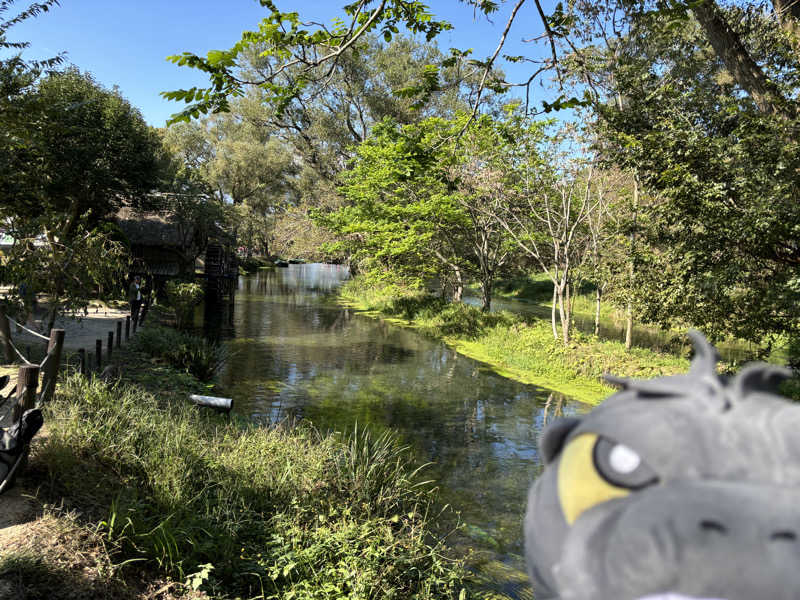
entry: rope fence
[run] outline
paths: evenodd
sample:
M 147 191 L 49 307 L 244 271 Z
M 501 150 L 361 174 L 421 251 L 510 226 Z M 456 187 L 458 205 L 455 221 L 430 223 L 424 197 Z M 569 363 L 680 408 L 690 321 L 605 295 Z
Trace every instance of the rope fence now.
M 16 353 L 20 360 L 21 360 L 26 364 L 31 365 L 36 364 L 29 361 L 12 342 L 9 341 L 8 343 L 12 350 Z
M 29 411 L 39 408 L 51 400 L 55 391 L 57 380 L 62 363 L 65 334 L 64 329 L 51 329 L 49 338 L 28 328 L 6 315 L 2 305 L 0 305 L 0 354 L 5 354 L 6 362 L 13 363 L 18 357 L 21 362 L 17 370 L 16 386 L 6 396 L 0 395 L 0 421 L 4 428 L 27 420 L 37 414 Z M 37 364 L 30 361 L 30 348 L 28 348 L 28 358 L 16 347 L 11 338 L 11 323 L 40 340 L 47 342 L 46 353 L 42 361 Z M 149 301 L 143 305 L 141 313 L 125 319 L 125 342 L 129 340 L 131 333 L 131 324 L 135 335 L 137 326 L 141 326 L 147 314 Z M 123 320 L 117 320 L 115 324 L 116 332 L 109 330 L 107 349 L 109 363 L 112 355 L 115 333 L 117 348 L 122 348 Z M 91 369 L 91 364 L 87 364 L 87 350 L 81 347 L 78 351 L 80 373 L 86 377 Z M 0 492 L 1 494 L 23 460 L 18 460 L 4 479 L 0 478 Z M 96 339 L 97 370 L 100 371 L 102 360 L 102 339 Z M 3 377 L 0 387 L 5 388 L 10 382 L 10 377 Z M 64 357 L 65 367 L 69 367 L 70 357 Z M 88 353 L 88 362 L 91 363 L 91 353 Z M 41 378 L 41 388 L 38 392 Z
M 48 343 L 48 350 L 51 338 L 43 335 L 23 325 L 14 319 L 6 315 L 4 311 L 0 308 L 0 337 L 5 348 L 6 360 L 10 363 L 18 358 L 26 365 L 33 365 L 38 364 L 30 360 L 30 348 L 29 346 L 27 356 L 14 344 L 11 335 L 10 325 L 12 322 L 15 326 L 33 336 Z
M 19 328 L 34 336 L 46 341 L 49 342 L 50 338 L 39 333 L 26 327 L 10 317 L 6 317 L 8 321 L 14 324 Z
M 11 363 L 16 361 L 21 363 L 17 377 L 18 383 L 28 377 L 26 385 L 16 388 L 15 421 L 22 415 L 21 408 L 23 404 L 31 404 L 30 408 L 37 407 L 51 398 L 55 390 L 55 384 L 58 372 L 61 367 L 65 333 L 63 329 L 52 329 L 49 338 L 27 327 L 5 314 L 2 306 L 0 306 L 0 354 L 4 350 L 6 362 Z M 72 361 L 77 353 L 78 362 L 78 371 L 85 376 L 94 371 L 99 373 L 102 369 L 105 353 L 110 363 L 115 341 L 118 349 L 122 347 L 124 330 L 124 339 L 126 343 L 144 321 L 148 312 L 149 302 L 145 302 L 140 313 L 132 317 L 127 315 L 123 323 L 121 319 L 111 324 L 112 330 L 107 332 L 107 343 L 103 349 L 103 338 L 97 338 L 94 356 L 84 348 L 78 349 L 75 354 L 65 357 L 66 366 L 74 368 Z M 31 360 L 29 346 L 27 358 L 14 343 L 11 334 L 11 323 L 39 340 L 47 342 L 47 348 L 44 358 L 38 363 Z M 23 391 L 26 396 L 35 395 L 36 401 L 23 401 Z M 36 369 L 36 380 L 32 383 L 30 369 Z M 42 379 L 40 393 L 36 396 L 40 373 Z

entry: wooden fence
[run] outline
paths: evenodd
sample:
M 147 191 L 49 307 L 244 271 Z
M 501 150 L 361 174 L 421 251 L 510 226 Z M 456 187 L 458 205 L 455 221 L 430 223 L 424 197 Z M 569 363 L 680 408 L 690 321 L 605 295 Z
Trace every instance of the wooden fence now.
M 63 329 L 52 329 L 48 337 L 29 329 L 6 315 L 0 305 L 0 345 L 7 363 L 19 362 L 16 389 L 4 400 L 9 401 L 14 395 L 13 422 L 17 422 L 25 411 L 43 404 L 52 399 L 61 365 L 65 334 Z M 11 336 L 11 323 L 47 344 L 46 356 L 40 363 L 31 362 L 31 353 L 29 348 L 26 356 L 14 343 Z M 88 375 L 92 370 L 101 371 L 103 363 L 103 339 L 96 339 L 94 353 L 82 348 L 77 350 L 79 372 L 83 375 Z M 149 297 L 142 306 L 141 312 L 133 319 L 127 315 L 124 323 L 124 338 L 126 343 L 145 320 L 149 309 Z M 115 340 L 117 350 L 122 347 L 123 321 L 119 319 L 116 323 L 116 330 L 109 331 L 107 335 L 106 353 L 107 361 L 111 362 Z M 41 376 L 41 390 L 38 389 Z
M 49 338 L 26 328 L 7 316 L 0 306 L 0 340 L 5 352 L 5 357 L 8 362 L 14 362 L 18 360 L 22 363 L 17 370 L 16 401 L 13 406 L 13 423 L 17 422 L 25 411 L 45 403 L 52 398 L 59 373 L 64 345 L 65 333 L 63 329 L 51 329 Z M 35 337 L 47 342 L 47 349 L 44 359 L 39 363 L 30 362 L 30 351 L 27 357 L 13 343 L 10 333 L 10 323 L 14 323 Z M 41 390 L 38 389 L 41 374 Z M 13 393 L 6 400 L 10 400 Z

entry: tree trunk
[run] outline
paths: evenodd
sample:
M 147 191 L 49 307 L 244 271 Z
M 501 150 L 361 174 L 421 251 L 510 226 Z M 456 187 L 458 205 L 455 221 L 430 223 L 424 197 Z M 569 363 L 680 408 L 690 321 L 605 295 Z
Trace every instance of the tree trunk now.
M 58 305 L 58 297 L 54 297 L 52 300 L 52 304 L 49 313 L 48 325 L 46 330 L 51 331 L 54 327 L 58 311 L 57 307 Z
M 632 300 L 635 273 L 634 264 L 636 237 L 636 229 L 638 216 L 639 196 L 639 186 L 638 173 L 634 173 L 633 184 L 633 210 L 634 228 L 630 235 L 630 254 L 629 267 L 628 298 L 626 308 L 626 321 L 625 344 L 626 350 L 630 350 L 632 346 L 633 311 Z
M 492 276 L 485 276 L 481 284 L 482 290 L 483 299 L 482 312 L 489 312 L 491 307 L 492 291 Z
M 0 306 L 0 343 L 1 341 L 4 352 L 5 362 L 10 363 L 14 362 L 16 357 L 12 347 L 10 328 L 10 324 L 2 306 Z
M 557 296 L 562 332 L 562 340 L 565 345 L 569 343 L 569 333 L 568 310 L 565 301 L 565 293 L 567 285 L 565 280 L 562 277 L 562 282 L 557 287 Z
M 749 93 L 758 107 L 763 112 L 768 112 L 790 116 L 783 105 L 784 99 L 777 86 L 768 79 L 762 70 L 750 55 L 738 35 L 730 26 L 714 1 L 707 0 L 693 6 L 692 11 L 717 55 L 740 86 Z
M 564 286 L 564 291 L 562 297 L 562 334 L 563 342 L 566 346 L 569 343 L 571 330 L 571 306 L 570 301 L 571 291 L 569 282 L 567 281 Z
M 632 346 L 632 328 L 633 324 L 632 311 L 632 304 L 630 300 L 628 300 L 626 311 L 626 319 L 625 342 L 625 346 L 626 350 L 630 350 Z
M 598 285 L 596 289 L 596 298 L 594 332 L 594 336 L 599 336 L 599 328 L 601 305 L 601 287 Z
M 558 338 L 558 334 L 556 320 L 557 292 L 557 286 L 555 282 L 553 284 L 553 292 L 551 314 L 551 320 L 553 336 L 556 341 Z
M 567 287 L 566 293 L 567 301 L 567 317 L 571 327 L 572 324 L 572 316 L 574 313 L 575 290 L 575 286 L 568 282 Z M 577 286 L 578 288 L 581 286 Z
M 453 293 L 452 298 L 453 302 L 461 302 L 463 297 L 463 278 L 462 273 L 460 268 L 456 266 L 454 269 L 454 275 L 455 279 Z

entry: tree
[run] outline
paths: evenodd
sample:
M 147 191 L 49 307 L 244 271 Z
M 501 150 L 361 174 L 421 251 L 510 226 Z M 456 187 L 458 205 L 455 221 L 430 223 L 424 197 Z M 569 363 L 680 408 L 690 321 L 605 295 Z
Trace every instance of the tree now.
M 459 61 L 442 71 L 442 84 L 438 94 L 424 97 L 414 91 L 418 86 L 418 75 L 427 65 L 441 61 L 444 57 L 434 44 L 424 44 L 406 36 L 395 36 L 386 45 L 371 35 L 366 35 L 344 52 L 323 80 L 308 82 L 301 96 L 288 97 L 284 103 L 277 107 L 268 87 L 249 86 L 246 96 L 231 104 L 231 108 L 246 121 L 281 139 L 290 146 L 306 166 L 308 175 L 332 183 L 353 155 L 353 148 L 367 138 L 374 125 L 388 118 L 400 124 L 409 124 L 430 116 L 452 117 L 456 111 L 468 107 L 467 98 L 477 84 L 474 71 L 467 68 Z M 253 82 L 268 78 L 276 59 L 264 52 L 262 46 L 257 46 L 242 55 L 241 76 Z M 282 73 L 283 87 L 292 87 L 299 66 Z
M 279 115 L 307 91 L 313 96 L 317 86 L 333 76 L 361 40 L 369 35 L 379 33 L 387 43 L 399 32 L 398 25 L 403 25 L 413 34 L 422 33 L 429 42 L 441 31 L 451 28 L 446 22 L 433 20 L 423 4 L 406 0 L 381 0 L 375 10 L 368 10 L 372 0 L 363 0 L 345 7 L 350 23 L 338 21 L 331 28 L 319 23 L 301 21 L 297 12 L 280 12 L 271 0 L 263 0 L 262 4 L 271 14 L 260 22 L 258 30 L 244 32 L 241 41 L 227 51 L 210 51 L 206 59 L 191 53 L 170 57 L 177 65 L 200 69 L 210 75 L 213 88 L 194 88 L 163 93 L 169 99 L 184 101 L 190 105 L 176 117 L 184 120 L 204 114 L 230 110 L 229 98 L 243 96 L 248 85 L 256 85 L 267 94 L 266 98 Z M 254 76 L 239 72 L 257 51 L 261 59 Z
M 90 225 L 86 217 L 79 218 L 73 227 L 71 236 L 62 240 L 56 237 L 43 235 L 43 231 L 55 231 L 60 224 L 61 216 L 52 213 L 35 219 L 25 218 L 10 218 L 5 221 L 9 234 L 16 240 L 5 258 L 4 280 L 18 284 L 24 283 L 28 289 L 46 294 L 48 298 L 48 315 L 45 330 L 49 332 L 59 314 L 84 310 L 98 287 L 113 289 L 123 277 L 126 253 L 123 244 L 113 239 L 113 232 L 106 228 L 98 228 Z M 18 298 L 24 303 L 26 298 Z
M 281 197 L 292 192 L 292 180 L 295 174 L 294 159 L 290 150 L 280 142 L 274 131 L 251 122 L 245 115 L 246 108 L 242 102 L 235 102 L 230 114 L 216 115 L 192 122 L 178 122 L 163 131 L 164 142 L 171 156 L 178 162 L 186 177 L 206 186 L 208 194 L 212 195 L 221 203 L 228 201 L 239 204 L 249 201 L 259 201 L 272 197 Z
M 490 309 L 494 282 L 512 254 L 514 245 L 496 216 L 507 204 L 514 181 L 514 173 L 509 164 L 517 140 L 503 122 L 496 121 L 487 117 L 481 117 L 466 128 L 460 140 L 450 140 L 445 147 L 452 156 L 447 171 L 449 184 L 455 191 L 455 198 L 467 218 L 461 234 L 474 260 L 474 270 L 480 283 L 482 292 L 482 307 L 485 312 Z M 461 115 L 462 123 L 470 117 Z
M 15 122 L 14 134 L 23 142 L 21 151 L 12 158 L 20 178 L 27 182 L 23 187 L 16 186 L 13 181 L 0 181 L 0 193 L 4 198 L 4 211 L 13 215 L 33 218 L 43 213 L 64 215 L 63 223 L 51 235 L 69 239 L 81 216 L 88 215 L 91 223 L 97 223 L 116 209 L 124 200 L 135 201 L 155 188 L 158 182 L 160 143 L 155 132 L 148 127 L 140 113 L 116 92 L 103 89 L 88 75 L 71 68 L 63 72 L 51 73 L 32 86 L 20 101 L 25 105 L 26 114 Z
M 449 194 L 443 172 L 431 148 L 432 135 L 437 129 L 433 123 L 403 126 L 388 120 L 374 127 L 373 135 L 358 146 L 352 168 L 342 173 L 340 190 L 346 202 L 332 211 L 319 210 L 314 213 L 316 220 L 341 238 L 340 246 L 348 252 L 356 269 L 379 275 L 388 272 L 417 284 L 440 275 L 443 269 L 452 271 L 461 281 L 461 272 L 465 266 L 457 239 L 452 230 L 453 221 L 464 217 L 453 196 Z
M 0 59 L 0 195 L 6 203 L 13 197 L 36 201 L 29 175 L 30 168 L 36 163 L 33 141 L 25 132 L 31 113 L 37 111 L 31 91 L 43 70 L 54 68 L 63 61 L 63 55 L 40 61 L 24 61 L 19 52 L 30 46 L 28 42 L 10 41 L 7 36 L 13 27 L 57 5 L 57 0 L 32 3 L 26 9 L 11 17 L 6 16 L 13 6 L 15 0 L 0 0 L 0 50 L 13 53 L 8 58 Z
M 3 114 L 9 125 L 6 135 L 8 153 L 0 161 L 13 176 L 0 178 L 0 218 L 17 241 L 10 254 L 7 272 L 13 282 L 27 281 L 37 289 L 48 293 L 50 304 L 49 327 L 60 310 L 84 307 L 91 292 L 100 282 L 106 283 L 118 270 L 121 250 L 103 220 L 125 200 L 138 201 L 158 184 L 160 161 L 160 143 L 139 114 L 116 92 L 103 89 L 88 76 L 71 69 L 31 80 L 9 102 L 11 109 Z
M 423 33 L 429 41 L 453 25 L 435 18 L 422 3 L 405 0 L 360 0 L 343 6 L 343 16 L 330 28 L 318 22 L 304 22 L 298 12 L 280 12 L 273 1 L 261 1 L 271 13 L 259 23 L 258 31 L 245 31 L 242 39 L 229 50 L 209 52 L 206 58 L 188 52 L 169 58 L 179 65 L 200 69 L 210 75 L 211 87 L 165 92 L 167 98 L 186 101 L 189 105 L 177 118 L 186 119 L 213 111 L 227 111 L 229 98 L 243 95 L 246 86 L 254 84 L 266 91 L 269 102 L 281 110 L 295 99 L 303 96 L 309 87 L 328 78 L 351 48 L 366 36 L 378 33 L 388 42 L 399 32 L 398 25 L 413 33 Z M 554 74 L 560 90 L 564 91 L 565 78 L 563 60 L 577 57 L 584 68 L 591 62 L 580 56 L 583 44 L 594 42 L 597 24 L 605 35 L 608 29 L 617 32 L 626 30 L 637 17 L 652 14 L 685 21 L 691 13 L 700 24 L 713 49 L 746 92 L 752 96 L 763 112 L 794 114 L 794 108 L 787 105 L 787 98 L 759 65 L 728 20 L 719 4 L 711 0 L 688 2 L 664 2 L 660 0 L 607 0 L 598 3 L 581 0 L 567 4 L 557 3 L 551 15 L 546 14 L 539 0 L 533 0 L 544 32 L 530 39 L 547 45 L 550 56 L 544 59 L 533 59 L 522 56 L 501 56 L 512 62 L 528 61 L 535 66 L 533 74 L 524 83 L 508 83 L 494 69 L 509 32 L 526 0 L 517 0 L 513 5 L 494 52 L 483 60 L 474 59 L 470 62 L 481 70 L 480 83 L 474 101 L 473 117 L 477 115 L 482 93 L 487 89 L 503 92 L 514 85 L 523 85 L 530 95 L 531 86 L 542 73 Z M 799 48 L 798 29 L 800 11 L 792 0 L 773 0 L 773 6 L 776 19 L 793 49 Z M 440 71 L 467 53 L 455 50 L 451 56 L 421 71 L 421 83 L 407 90 L 425 97 L 441 89 Z M 270 60 L 270 68 L 253 79 L 237 73 L 243 56 L 255 48 Z M 582 99 L 562 93 L 553 103 L 543 102 L 545 111 L 593 104 L 592 94 L 587 91 Z M 488 17 L 499 10 L 499 3 L 470 0 L 471 10 Z M 746 9 L 759 8 L 759 3 L 739 3 Z M 584 82 L 591 88 L 589 77 Z
M 173 185 L 185 200 L 192 196 L 193 207 L 188 213 L 204 222 L 209 219 L 221 219 L 211 213 L 222 211 L 225 204 L 230 200 L 234 207 L 227 222 L 232 233 L 247 250 L 249 256 L 255 250 L 267 255 L 275 214 L 288 204 L 294 202 L 297 194 L 295 185 L 298 169 L 294 157 L 285 144 L 264 130 L 243 119 L 236 108 L 231 115 L 221 115 L 189 123 L 177 123 L 164 132 L 164 143 L 172 159 Z
M 479 118 L 467 131 L 463 146 L 454 143 L 454 133 L 463 126 L 469 115 L 460 112 L 454 119 L 431 118 L 404 127 L 388 120 L 375 128 L 373 135 L 360 145 L 352 168 L 342 174 L 342 193 L 347 203 L 333 213 L 318 213 L 318 219 L 340 236 L 362 268 L 374 272 L 390 271 L 419 284 L 435 279 L 451 282 L 454 300 L 460 300 L 465 282 L 472 278 L 479 280 L 483 290 L 483 309 L 488 311 L 491 304 L 493 281 L 509 256 L 510 248 L 506 235 L 486 210 L 503 201 L 501 158 L 508 141 L 502 139 L 500 126 L 490 117 Z
M 526 88 L 541 76 L 553 75 L 561 94 L 543 110 L 587 105 L 600 117 L 598 159 L 636 174 L 641 187 L 660 200 L 641 214 L 648 227 L 637 240 L 648 247 L 642 273 L 636 272 L 637 302 L 643 315 L 664 324 L 689 321 L 715 335 L 731 333 L 753 339 L 796 329 L 798 244 L 797 240 L 796 131 L 798 122 L 799 8 L 793 0 L 773 0 L 771 12 L 757 2 L 614 0 L 557 3 L 549 15 L 533 0 L 544 29 L 539 39 L 549 47 L 549 58 L 538 60 L 523 56 L 507 59 L 534 63 Z M 193 102 L 182 116 L 225 108 L 228 96 L 241 94 L 248 83 L 258 84 L 278 112 L 292 102 L 308 98 L 363 36 L 378 32 L 392 38 L 399 25 L 432 38 L 451 26 L 429 15 L 423 5 L 399 0 L 362 0 L 343 7 L 344 17 L 334 28 L 304 22 L 297 13 L 279 11 L 273 2 L 263 3 L 270 12 L 256 33 L 247 33 L 231 50 L 211 53 L 205 58 L 187 54 L 175 59 L 177 63 L 199 68 L 211 75 L 212 87 L 175 93 L 169 96 Z M 512 85 L 496 75 L 496 65 L 510 28 L 526 0 L 514 1 L 494 54 L 471 63 L 482 74 L 465 129 L 479 114 L 483 89 L 505 90 Z M 456 51 L 438 63 L 423 67 L 420 84 L 406 90 L 426 98 L 440 89 L 442 66 L 465 57 Z M 272 62 L 262 78 L 251 82 L 241 77 L 237 60 L 257 45 Z M 499 10 L 499 3 L 474 1 L 469 8 L 487 15 Z M 288 73 L 293 73 L 289 85 L 278 85 Z
M 797 233 L 800 229 L 800 205 L 798 201 L 796 120 L 782 110 L 765 110 L 763 96 L 741 94 L 741 85 L 724 60 L 715 60 L 701 22 L 686 21 L 678 34 L 670 19 L 658 14 L 645 17 L 615 47 L 613 82 L 618 99 L 599 108 L 599 126 L 609 161 L 637 171 L 643 187 L 655 193 L 658 200 L 643 213 L 641 241 L 651 249 L 637 274 L 636 301 L 643 318 L 665 325 L 690 323 L 717 337 L 732 334 L 757 342 L 772 334 L 797 331 L 798 320 L 796 284 L 800 259 Z M 733 8 L 721 13 L 750 54 L 769 66 L 770 80 L 778 86 L 784 99 L 798 95 L 798 58 L 792 56 L 783 31 L 762 14 Z

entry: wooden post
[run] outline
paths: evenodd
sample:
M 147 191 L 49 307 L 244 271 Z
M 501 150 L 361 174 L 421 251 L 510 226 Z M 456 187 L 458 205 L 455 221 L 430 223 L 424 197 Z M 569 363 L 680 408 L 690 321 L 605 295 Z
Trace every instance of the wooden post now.
M 130 315 L 126 315 L 125 334 L 125 342 L 129 341 L 130 336 L 131 324 L 131 319 Z
M 96 343 L 96 347 L 97 371 L 99 372 L 102 367 L 102 340 L 97 338 Z
M 82 348 L 78 350 L 79 360 L 79 371 L 81 375 L 86 376 L 87 372 L 86 368 L 87 364 L 86 359 L 87 361 L 86 350 Z
M 54 393 L 58 375 L 65 334 L 64 329 L 52 329 L 50 333 L 50 337 L 47 351 L 49 358 L 46 359 L 43 375 L 42 388 L 42 396 L 39 401 L 43 403 L 50 400 Z
M 108 333 L 108 342 L 107 346 L 108 354 L 108 359 L 110 363 L 112 356 L 113 344 L 114 334 L 111 330 Z
M 38 384 L 39 372 L 39 367 L 36 365 L 19 366 L 17 380 L 17 403 L 14 408 L 13 417 L 13 422 L 18 422 L 25 411 L 34 408 Z
M 116 344 L 118 349 L 121 348 L 122 336 L 122 322 L 118 321 L 116 325 Z
M 10 328 L 10 324 L 8 319 L 2 306 L 0 306 L 0 341 L 3 347 L 5 356 L 5 361 L 8 363 L 13 363 L 16 357 L 12 346 Z

